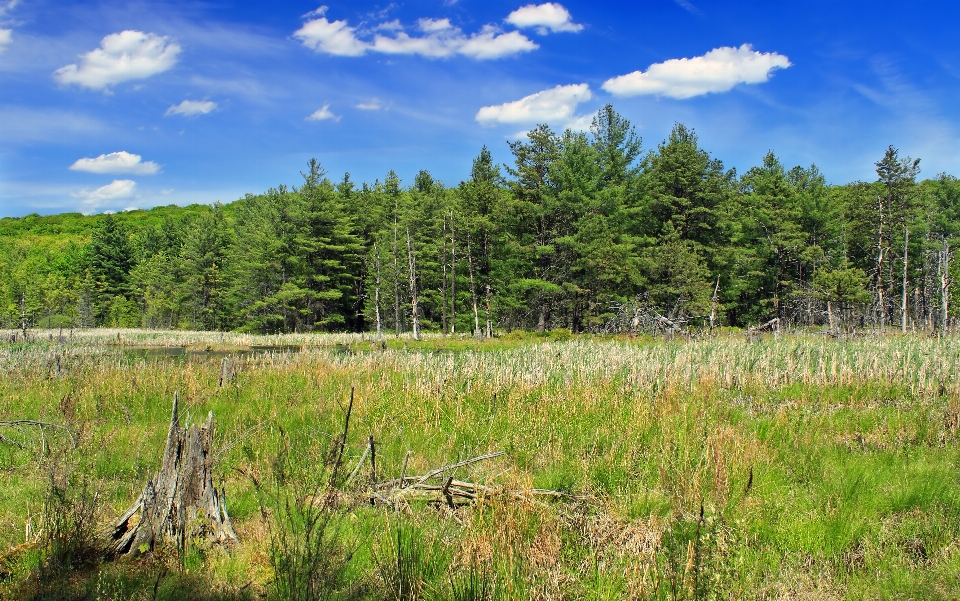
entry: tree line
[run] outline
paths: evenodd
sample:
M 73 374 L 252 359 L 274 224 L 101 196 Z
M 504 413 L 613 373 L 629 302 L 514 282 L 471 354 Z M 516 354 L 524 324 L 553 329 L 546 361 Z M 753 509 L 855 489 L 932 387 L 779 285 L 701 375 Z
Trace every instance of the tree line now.
M 771 320 L 801 326 L 944 329 L 959 315 L 956 250 L 960 243 L 960 181 L 946 173 L 920 181 L 920 160 L 902 156 L 892 145 L 876 163 L 876 181 L 829 186 L 816 166 L 788 168 L 770 151 L 759 165 L 739 175 L 701 147 L 694 131 L 679 123 L 657 147 L 645 151 L 632 125 L 609 105 L 597 112 L 589 132 L 555 132 L 543 124 L 509 146 L 513 161 L 498 166 L 485 146 L 473 161 L 469 179 L 449 188 L 424 169 L 406 186 L 393 171 L 372 184 L 330 179 L 316 159 L 309 162 L 298 186 L 281 186 L 229 203 L 85 217 L 75 214 L 0 220 L 0 320 L 4 326 L 90 327 L 111 326 L 276 332 L 311 331 L 442 332 L 492 336 L 496 330 L 569 328 L 573 332 L 620 332 L 663 327 L 749 326 Z

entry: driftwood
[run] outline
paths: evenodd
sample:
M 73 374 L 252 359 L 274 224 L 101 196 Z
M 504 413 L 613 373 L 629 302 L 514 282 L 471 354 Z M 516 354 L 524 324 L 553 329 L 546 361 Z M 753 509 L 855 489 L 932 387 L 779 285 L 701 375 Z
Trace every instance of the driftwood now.
M 153 479 L 148 480 L 139 498 L 124 512 L 113 526 L 107 546 L 109 556 L 137 555 L 153 548 L 156 543 L 164 540 L 173 542 L 182 550 L 187 537 L 201 536 L 214 543 L 225 543 L 236 540 L 224 498 L 223 490 L 214 488 L 212 481 L 213 454 L 211 449 L 214 429 L 212 411 L 205 424 L 180 427 L 178 397 L 175 393 L 171 422 L 160 470 Z M 133 523 L 133 517 L 139 513 L 139 520 Z

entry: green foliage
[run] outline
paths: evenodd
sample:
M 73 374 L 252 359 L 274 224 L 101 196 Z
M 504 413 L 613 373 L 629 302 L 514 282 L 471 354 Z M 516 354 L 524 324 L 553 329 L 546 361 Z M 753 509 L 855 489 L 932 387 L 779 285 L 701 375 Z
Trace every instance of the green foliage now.
M 356 598 L 358 587 L 347 579 L 347 570 L 352 554 L 346 543 L 342 528 L 344 517 L 337 509 L 328 485 L 334 465 L 329 462 L 329 454 L 322 457 L 296 457 L 289 440 L 284 438 L 280 451 L 273 460 L 268 482 L 253 481 L 259 500 L 261 514 L 269 519 L 269 560 L 273 575 L 270 598 L 285 601 L 314 601 Z
M 824 300 L 833 302 L 839 306 L 859 304 L 868 302 L 871 294 L 866 289 L 868 279 L 861 269 L 844 266 L 836 269 L 821 269 L 815 277 L 813 285 L 817 295 Z
M 890 147 L 876 164 L 877 181 L 829 186 L 815 165 L 786 167 L 772 150 L 740 176 L 703 148 L 693 130 L 678 122 L 667 138 L 646 152 L 631 123 L 606 104 L 593 118 L 589 132 L 555 131 L 541 124 L 509 145 L 512 163 L 499 166 L 486 146 L 473 158 L 469 178 L 449 188 L 422 169 L 407 187 L 393 170 L 374 183 L 355 184 L 348 173 L 335 185 L 316 160 L 311 160 L 298 187 L 279 186 L 225 205 L 158 208 L 111 215 L 65 215 L 0 220 L 0 325 L 9 327 L 117 325 L 265 333 L 335 331 L 402 333 L 414 329 L 492 336 L 495 331 L 568 329 L 572 332 L 656 331 L 631 310 L 638 308 L 691 326 L 705 324 L 746 327 L 778 317 L 782 325 L 817 326 L 828 322 L 827 302 L 842 303 L 850 323 L 881 327 L 905 318 L 909 328 L 948 328 L 959 310 L 960 185 L 950 174 L 918 182 L 919 162 Z M 852 291 L 836 274 L 853 269 L 865 275 L 869 299 Z

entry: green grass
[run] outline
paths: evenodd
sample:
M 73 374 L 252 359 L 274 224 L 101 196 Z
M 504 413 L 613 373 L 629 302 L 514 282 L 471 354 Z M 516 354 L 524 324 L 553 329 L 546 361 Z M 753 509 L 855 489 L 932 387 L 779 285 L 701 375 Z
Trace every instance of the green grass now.
M 453 599 L 475 592 L 502 599 L 840 598 L 951 598 L 960 587 L 960 337 L 896 336 L 835 341 L 807 334 L 750 342 L 733 335 L 695 341 L 517 335 L 479 342 L 466 338 L 386 339 L 385 349 L 369 336 L 278 336 L 125 331 L 80 331 L 63 347 L 41 335 L 38 341 L 0 346 L 0 420 L 28 418 L 70 425 L 79 435 L 77 450 L 62 433 L 32 428 L 0 430 L 25 448 L 0 441 L 0 549 L 17 548 L 1 559 L 0 597 L 27 592 L 44 551 L 36 546 L 47 474 L 52 467 L 77 464 L 83 476 L 103 490 L 105 520 L 126 508 L 158 466 L 174 391 L 196 422 L 213 410 L 222 453 L 217 468 L 241 542 L 231 550 L 202 549 L 121 564 L 98 564 L 69 576 L 74 596 L 110 585 L 124 590 L 108 598 L 152 598 L 151 594 L 237 598 L 270 591 L 269 530 L 250 476 L 265 481 L 281 448 L 293 443 L 304 475 L 318 463 L 340 428 L 351 387 L 356 391 L 346 464 L 353 469 L 371 433 L 378 442 L 378 471 L 397 477 L 409 449 L 408 474 L 500 449 L 507 456 L 457 473 L 457 477 L 525 489 L 545 488 L 576 495 L 581 501 L 491 500 L 453 513 L 420 504 L 399 515 L 380 507 L 355 507 L 339 517 L 339 536 L 351 551 L 345 573 L 360 598 L 389 598 L 401 566 L 416 572 L 422 598 Z M 218 389 L 219 361 L 189 357 L 145 360 L 124 350 L 131 346 L 166 345 L 239 350 L 260 344 L 304 344 L 303 353 L 248 354 L 238 357 L 239 374 Z

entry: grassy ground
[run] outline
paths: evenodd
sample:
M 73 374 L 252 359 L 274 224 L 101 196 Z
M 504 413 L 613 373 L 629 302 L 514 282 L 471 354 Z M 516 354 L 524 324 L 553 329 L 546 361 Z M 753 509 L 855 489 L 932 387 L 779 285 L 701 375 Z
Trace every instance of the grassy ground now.
M 497 484 L 519 491 L 543 488 L 568 494 L 553 500 L 523 497 L 496 498 L 454 511 L 420 504 L 399 512 L 365 504 L 324 513 L 327 588 L 344 598 L 433 599 L 954 599 L 960 586 L 960 337 L 893 336 L 836 341 L 808 334 L 749 342 L 734 334 L 694 342 L 523 335 L 479 343 L 465 338 L 390 339 L 383 347 L 367 336 L 276 336 L 128 331 L 78 332 L 59 345 L 56 333 L 41 332 L 34 341 L 0 345 L 0 421 L 27 418 L 67 425 L 76 435 L 29 426 L 0 428 L 0 551 L 0 597 L 119 599 L 184 598 L 229 599 L 277 595 L 282 568 L 277 562 L 277 534 L 283 531 L 284 499 L 293 499 L 293 513 L 322 473 L 324 458 L 341 426 L 351 387 L 356 391 L 346 462 L 353 468 L 372 434 L 378 442 L 378 470 L 386 477 L 398 477 L 408 450 L 410 474 L 495 450 L 507 455 L 457 472 L 457 478 Z M 96 493 L 96 522 L 103 525 L 129 505 L 159 466 L 174 391 L 196 422 L 212 411 L 217 422 L 218 473 L 241 543 L 225 551 L 197 541 L 180 552 L 168 548 L 138 560 L 107 563 L 76 556 L 54 569 L 49 541 L 51 506 L 82 507 Z M 238 376 L 219 388 L 220 355 L 145 356 L 130 349 L 149 344 L 235 352 Z M 256 345 L 302 345 L 302 352 L 238 353 Z

